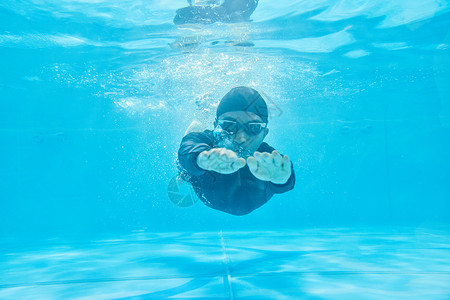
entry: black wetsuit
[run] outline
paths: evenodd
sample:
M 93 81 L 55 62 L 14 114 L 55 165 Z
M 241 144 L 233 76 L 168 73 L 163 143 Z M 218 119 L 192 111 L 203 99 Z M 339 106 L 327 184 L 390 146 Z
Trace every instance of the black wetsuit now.
M 206 24 L 211 24 L 217 22 L 232 23 L 249 21 L 251 15 L 257 7 L 259 0 L 225 0 L 222 5 L 216 5 L 190 6 L 177 10 L 177 14 L 173 20 L 176 25 L 197 23 Z
M 295 182 L 295 176 L 292 162 L 291 165 L 291 176 L 285 184 L 275 184 L 269 181 L 263 181 L 256 178 L 250 171 L 247 165 L 232 174 L 223 174 L 212 171 L 207 171 L 199 167 L 196 162 L 197 158 L 200 153 L 217 147 L 217 143 L 211 130 L 206 130 L 203 132 L 193 132 L 186 135 L 182 140 L 178 153 L 178 166 L 181 177 L 191 183 L 198 197 L 209 207 L 235 215 L 244 215 L 249 213 L 266 203 L 274 194 L 279 194 L 293 189 Z M 263 142 L 260 146 L 257 151 L 270 153 L 275 149 Z

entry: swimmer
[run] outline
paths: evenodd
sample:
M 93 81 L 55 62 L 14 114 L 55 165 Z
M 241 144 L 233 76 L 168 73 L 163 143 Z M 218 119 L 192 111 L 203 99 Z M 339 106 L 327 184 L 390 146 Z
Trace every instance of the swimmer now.
M 257 6 L 259 0 L 226 0 L 222 1 L 216 0 L 188 0 L 190 6 L 179 9 L 173 21 L 175 25 L 190 24 L 194 24 L 198 23 L 203 24 L 211 24 L 217 22 L 229 23 L 244 22 L 248 22 L 252 13 L 253 13 Z
M 246 87 L 236 87 L 227 93 L 221 100 L 217 109 L 214 130 L 205 130 L 201 132 L 191 132 L 183 137 L 178 153 L 178 167 L 181 177 L 190 182 L 195 192 L 202 202 L 209 207 L 235 215 L 246 215 L 264 204 L 275 194 L 280 194 L 293 189 L 295 182 L 295 176 L 292 162 L 287 155 L 283 155 L 263 141 L 269 131 L 267 127 L 268 121 L 268 110 L 265 101 L 256 90 Z

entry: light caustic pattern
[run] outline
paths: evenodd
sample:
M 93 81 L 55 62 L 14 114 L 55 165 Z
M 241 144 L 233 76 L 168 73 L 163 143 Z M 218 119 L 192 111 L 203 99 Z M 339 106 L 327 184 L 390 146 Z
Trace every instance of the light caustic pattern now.
M 336 228 L 338 229 L 317 229 L 276 232 L 255 231 L 251 232 L 239 232 L 153 233 L 139 232 L 134 235 L 93 242 L 80 242 L 72 244 L 24 245 L 24 249 L 3 249 L 4 255 L 0 270 L 3 277 L 0 286 L 0 299 L 158 299 L 176 298 L 227 299 L 308 299 L 312 298 L 337 299 L 369 299 L 447 299 L 450 291 L 449 238 L 448 231 L 412 228 L 383 230 L 377 230 Z

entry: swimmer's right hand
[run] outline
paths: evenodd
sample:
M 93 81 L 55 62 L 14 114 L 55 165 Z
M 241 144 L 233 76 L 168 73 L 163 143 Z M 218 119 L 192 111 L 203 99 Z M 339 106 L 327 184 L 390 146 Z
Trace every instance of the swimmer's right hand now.
M 214 171 L 223 174 L 230 174 L 235 172 L 246 165 L 246 160 L 242 158 L 238 158 L 236 153 L 234 151 L 223 148 L 214 148 L 207 151 L 204 151 L 199 154 L 197 158 L 197 163 L 199 167 L 205 170 Z

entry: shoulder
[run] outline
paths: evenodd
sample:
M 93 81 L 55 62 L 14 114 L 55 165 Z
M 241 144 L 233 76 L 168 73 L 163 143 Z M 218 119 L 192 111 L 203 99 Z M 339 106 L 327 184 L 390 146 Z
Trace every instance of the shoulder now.
M 205 131 L 197 132 L 191 132 L 186 135 L 183 137 L 183 141 L 188 141 L 188 140 L 200 142 L 209 143 L 207 144 L 214 142 L 215 139 L 214 136 L 213 132 L 210 130 L 203 130 Z

